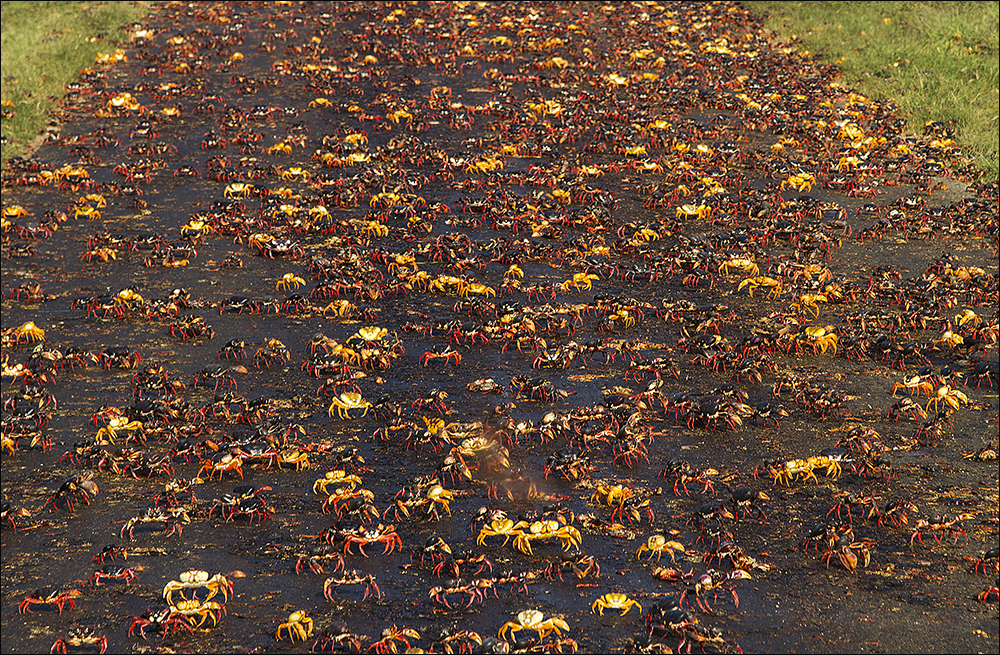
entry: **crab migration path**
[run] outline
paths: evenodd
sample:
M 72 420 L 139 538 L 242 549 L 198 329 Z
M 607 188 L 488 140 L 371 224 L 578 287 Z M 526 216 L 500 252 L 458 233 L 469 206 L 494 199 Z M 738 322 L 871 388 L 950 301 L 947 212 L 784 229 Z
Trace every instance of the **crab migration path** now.
M 617 651 L 928 652 L 997 651 L 997 186 L 978 183 L 945 125 L 907 137 L 891 102 L 862 97 L 838 83 L 838 71 L 770 41 L 761 20 L 738 4 L 191 3 L 158 6 L 121 52 L 83 72 L 61 101 L 59 129 L 30 158 L 11 160 L 3 172 L 3 652 L 70 649 L 145 652 L 257 651 L 596 652 Z

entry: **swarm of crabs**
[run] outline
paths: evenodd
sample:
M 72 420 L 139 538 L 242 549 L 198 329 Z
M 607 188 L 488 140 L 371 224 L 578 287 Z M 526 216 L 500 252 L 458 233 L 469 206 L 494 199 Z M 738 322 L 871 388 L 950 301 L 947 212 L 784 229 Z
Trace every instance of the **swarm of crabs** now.
M 119 56 L 106 55 L 66 88 L 63 130 L 31 157 L 10 159 L 2 172 L 4 552 L 63 554 L 62 535 L 90 517 L 109 542 L 44 561 L 50 588 L 4 585 L 31 631 L 82 604 L 119 608 L 154 584 L 163 598 L 140 614 L 74 627 L 50 647 L 53 653 L 152 638 L 212 649 L 306 643 L 316 652 L 430 652 L 723 651 L 807 647 L 806 631 L 774 644 L 752 627 L 754 613 L 792 588 L 875 593 L 857 581 L 879 574 L 918 594 L 920 580 L 942 575 L 979 614 L 997 600 L 996 454 L 998 188 L 978 180 L 948 125 L 934 122 L 912 135 L 892 102 L 867 98 L 842 85 L 837 68 L 769 40 L 761 20 L 739 5 L 371 4 L 229 3 L 158 7 Z M 27 629 L 11 625 L 4 645 L 33 648 Z M 818 614 L 811 600 L 788 600 L 796 613 Z M 992 505 L 972 490 L 993 488 Z

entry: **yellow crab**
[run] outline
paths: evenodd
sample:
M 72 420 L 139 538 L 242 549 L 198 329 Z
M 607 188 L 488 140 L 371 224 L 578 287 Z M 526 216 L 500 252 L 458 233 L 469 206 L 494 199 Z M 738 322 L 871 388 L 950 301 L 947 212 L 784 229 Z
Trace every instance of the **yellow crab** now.
M 516 620 L 505 623 L 499 630 L 499 639 L 506 639 L 505 634 L 509 632 L 509 636 L 512 641 L 514 632 L 525 630 L 531 630 L 538 633 L 539 639 L 543 639 L 553 631 L 561 637 L 562 631 L 569 631 L 569 625 L 562 619 L 555 617 L 546 619 L 541 611 L 531 609 L 519 612 L 516 616 Z
M 328 412 L 331 417 L 335 411 L 340 418 L 347 420 L 351 419 L 350 411 L 354 409 L 363 409 L 362 417 L 367 414 L 372 405 L 362 397 L 360 393 L 344 391 L 338 396 L 334 398 Z
M 29 212 L 19 205 L 11 205 L 3 208 L 2 213 L 3 218 L 10 220 L 15 220 L 21 217 L 29 215 Z
M 408 123 L 413 120 L 413 115 L 409 112 L 403 109 L 397 109 L 397 110 L 387 113 L 386 118 L 396 124 L 398 124 L 401 119 Z
M 702 220 L 707 219 L 711 212 L 711 207 L 704 204 L 695 205 L 685 204 L 677 208 L 676 213 L 677 218 L 685 219 L 698 218 Z
M 622 609 L 621 615 L 628 613 L 632 607 L 638 607 L 639 612 L 642 613 L 642 606 L 636 601 L 621 593 L 608 593 L 595 600 L 592 606 L 592 613 L 597 613 L 603 616 L 604 609 Z
M 296 289 L 306 284 L 304 279 L 292 273 L 286 273 L 276 284 L 276 290 L 281 290 L 282 288 L 289 289 Z
M 121 416 L 117 416 L 110 419 L 106 427 L 102 427 L 98 430 L 96 438 L 99 441 L 106 437 L 113 444 L 119 431 L 131 433 L 142 430 L 144 426 L 142 422 L 137 420 L 133 421 L 129 421 L 127 417 Z
M 482 295 L 488 297 L 497 295 L 495 289 L 477 282 L 470 282 L 464 285 L 459 293 L 460 296 L 466 297 L 472 295 Z
M 244 183 L 235 183 L 226 186 L 224 190 L 224 196 L 231 199 L 242 198 L 246 198 L 255 191 L 255 187 L 253 185 Z
M 101 220 L 101 213 L 95 208 L 88 205 L 75 207 L 74 218 L 81 218 L 95 220 Z
M 524 278 L 524 273 L 522 269 L 516 264 L 512 264 L 504 273 L 503 278 L 505 281 L 513 279 L 519 280 Z
M 281 635 L 282 629 L 287 630 L 289 638 L 293 642 L 297 640 L 306 641 L 313 631 L 313 620 L 306 615 L 304 611 L 295 611 L 289 615 L 287 622 L 280 624 L 276 634 L 276 639 L 281 640 Z
M 802 294 L 797 302 L 791 303 L 790 308 L 800 311 L 805 310 L 817 317 L 820 315 L 819 303 L 827 303 L 829 299 L 825 294 Z
M 562 283 L 561 286 L 564 290 L 568 290 L 572 287 L 578 290 L 592 290 L 592 280 L 599 280 L 600 278 L 596 275 L 584 273 L 574 273 L 572 278 Z
M 833 326 L 828 326 L 824 327 L 808 327 L 804 329 L 809 342 L 813 345 L 814 352 L 825 353 L 832 348 L 833 354 L 837 354 L 838 338 L 833 331 Z
M 14 329 L 15 338 L 17 343 L 20 343 L 22 339 L 29 343 L 35 341 L 45 341 L 45 331 L 30 321 L 24 323 L 20 326 Z
M 377 205 L 381 207 L 388 208 L 400 203 L 404 199 L 399 194 L 388 192 L 383 192 L 373 195 L 370 201 L 370 206 L 374 207 Z
M 371 237 L 385 237 L 389 235 L 389 228 L 377 221 L 367 221 L 363 228 L 361 230 L 364 235 Z
M 637 552 L 637 558 L 640 558 L 643 553 L 648 552 L 650 553 L 649 559 L 652 559 L 653 554 L 656 554 L 658 563 L 664 551 L 669 554 L 672 562 L 675 561 L 675 552 L 685 552 L 684 546 L 676 541 L 669 541 L 662 535 L 657 534 L 651 536 L 647 539 L 647 543 L 640 546 Z
M 960 408 L 962 404 L 968 404 L 968 398 L 964 393 L 944 384 L 939 387 L 935 395 L 928 401 L 925 410 L 929 411 L 932 404 L 937 408 L 942 402 L 950 408 L 956 410 Z
M 466 285 L 466 281 L 458 277 L 447 275 L 441 275 L 431 280 L 428 287 L 429 291 L 437 293 L 461 295 Z
M 181 227 L 181 237 L 201 237 L 212 232 L 213 228 L 210 224 L 202 220 L 193 218 L 191 221 Z
M 767 276 L 760 276 L 745 279 L 738 285 L 738 291 L 743 289 L 744 287 L 748 287 L 748 293 L 752 298 L 755 290 L 762 287 L 768 289 L 768 299 L 780 297 L 782 290 L 782 285 L 780 281 Z
M 790 176 L 781 182 L 781 188 L 783 191 L 786 187 L 790 187 L 801 193 L 807 192 L 811 190 L 812 186 L 816 181 L 815 177 L 812 173 L 802 172 Z
M 718 270 L 720 274 L 729 275 L 734 270 L 747 275 L 754 276 L 759 276 L 759 269 L 752 257 L 748 255 L 746 256 L 734 257 L 727 260 L 720 265 Z
M 356 333 L 347 339 L 346 344 L 350 345 L 352 341 L 359 340 L 365 343 L 379 342 L 388 334 L 388 330 L 385 328 L 371 326 L 359 328 Z
M 964 309 L 961 313 L 957 314 L 953 317 L 954 322 L 961 327 L 970 322 L 977 327 L 982 324 L 982 319 L 976 313 L 969 309 Z
M 332 470 L 326 472 L 323 478 L 317 479 L 314 483 L 313 491 L 316 494 L 330 495 L 327 490 L 327 486 L 332 485 L 349 485 L 352 490 L 362 484 L 362 479 L 358 476 L 352 474 L 348 474 L 343 470 Z
M 517 523 L 507 518 L 494 519 L 490 524 L 482 526 L 476 541 L 477 545 L 484 546 L 486 537 L 495 536 L 505 536 L 505 540 L 502 546 L 506 546 L 511 537 L 516 537 L 524 533 L 519 526 L 523 526 L 522 522 Z
M 310 172 L 300 167 L 294 166 L 282 171 L 281 176 L 282 180 L 295 180 L 308 181 L 311 176 Z M 290 152 L 290 146 L 289 148 L 289 154 Z
M 352 145 L 357 146 L 363 145 L 368 143 L 368 138 L 366 134 L 361 132 L 353 132 L 344 135 L 343 141 Z

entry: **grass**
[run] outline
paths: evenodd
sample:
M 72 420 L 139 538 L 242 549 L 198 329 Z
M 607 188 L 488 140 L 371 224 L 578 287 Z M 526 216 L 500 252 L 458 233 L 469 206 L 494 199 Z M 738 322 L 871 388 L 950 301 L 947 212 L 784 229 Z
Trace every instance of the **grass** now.
M 816 53 L 823 61 L 837 63 L 843 72 L 843 83 L 874 99 L 895 99 L 911 133 L 921 134 L 924 123 L 931 120 L 952 124 L 967 156 L 971 156 L 988 181 L 998 180 L 998 144 L 1000 136 L 998 97 L 1000 2 L 786 2 L 754 1 L 745 3 L 759 15 L 768 15 L 767 25 L 782 39 L 796 42 L 797 47 Z
M 49 115 L 65 92 L 65 85 L 75 79 L 84 68 L 93 66 L 99 53 L 111 54 L 127 36 L 125 26 L 142 18 L 149 10 L 148 2 L 2 2 L 2 58 L 0 62 L 0 96 L 3 102 L 2 132 L 4 139 L 2 160 L 27 154 L 31 143 L 51 119 Z

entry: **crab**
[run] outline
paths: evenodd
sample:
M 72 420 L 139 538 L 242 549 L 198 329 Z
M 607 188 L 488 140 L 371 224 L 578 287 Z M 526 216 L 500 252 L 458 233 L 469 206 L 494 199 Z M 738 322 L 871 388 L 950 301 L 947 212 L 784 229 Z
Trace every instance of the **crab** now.
M 970 309 L 964 309 L 961 313 L 954 315 L 953 320 L 958 326 L 963 326 L 971 322 L 976 327 L 982 324 L 983 319 Z
M 297 448 L 288 448 L 281 451 L 278 455 L 276 460 L 280 469 L 283 464 L 291 464 L 295 466 L 296 470 L 311 469 L 311 464 L 308 459 L 308 455 Z
M 620 485 L 608 485 L 600 484 L 590 498 L 591 503 L 613 508 L 611 517 L 613 521 L 616 517 L 621 518 L 623 513 L 628 513 L 630 520 L 640 520 L 640 509 L 645 509 L 648 520 L 653 521 L 653 512 L 648 499 L 634 489 Z
M 137 432 L 141 432 L 144 426 L 141 421 L 130 421 L 124 416 L 110 418 L 106 426 L 100 428 L 96 436 L 97 440 L 100 441 L 106 437 L 113 444 L 119 431 L 126 432 L 131 435 Z
M 50 655 L 57 653 L 67 654 L 67 646 L 76 646 L 97 645 L 101 655 L 107 651 L 108 643 L 106 635 L 97 636 L 91 627 L 76 627 L 71 631 L 67 637 L 57 639 L 50 650 Z
M 52 592 L 44 596 L 42 590 L 37 590 L 25 596 L 18 606 L 19 613 L 32 613 L 30 606 L 34 604 L 47 604 L 56 606 L 61 614 L 65 606 L 70 610 L 74 609 L 75 605 L 74 599 L 83 595 L 79 590 L 72 589 Z
M 370 347 L 380 345 L 384 338 L 388 333 L 388 329 L 372 326 L 359 328 L 355 334 L 350 336 L 345 343 L 350 346 L 352 341 L 356 340 L 362 342 L 362 347 Z
M 202 237 L 214 231 L 212 225 L 203 220 L 197 219 L 193 219 L 181 227 L 181 236 L 185 238 L 192 237 Z
M 669 554 L 672 562 L 675 562 L 675 552 L 685 552 L 684 546 L 676 541 L 669 541 L 662 535 L 657 534 L 649 537 L 646 544 L 641 545 L 637 551 L 637 558 L 640 558 L 643 553 L 648 552 L 650 561 L 655 552 L 658 563 L 664 551 Z
M 569 626 L 564 619 L 556 617 L 546 619 L 541 611 L 533 609 L 520 611 L 516 616 L 516 621 L 509 621 L 500 628 L 498 635 L 500 639 L 508 639 L 513 640 L 514 632 L 529 630 L 537 632 L 541 640 L 554 631 L 558 636 L 562 636 L 562 631 L 569 631 Z
M 915 392 L 919 395 L 930 397 L 931 393 L 935 390 L 934 384 L 926 378 L 929 376 L 915 375 L 905 379 L 901 382 L 896 382 L 893 386 L 893 397 L 896 397 L 897 391 L 901 389 L 905 390 L 911 395 Z M 911 406 L 920 407 L 911 401 Z M 895 411 L 895 416 L 898 418 L 899 411 Z M 899 410 L 903 410 L 907 406 L 901 406 Z M 922 415 L 923 410 L 919 411 Z
M 45 341 L 45 331 L 41 328 L 37 326 L 34 322 L 28 321 L 14 329 L 15 342 L 19 344 L 23 339 L 27 344 L 35 341 Z
M 176 605 L 170 606 L 171 614 L 193 619 L 196 615 L 201 618 L 194 626 L 200 628 L 207 618 L 213 619 L 213 625 L 217 625 L 219 619 L 225 611 L 224 605 L 211 601 L 200 601 L 196 599 L 178 601 Z
M 441 362 L 442 366 L 446 366 L 452 362 L 457 367 L 461 362 L 462 357 L 460 353 L 449 346 L 444 346 L 431 351 L 425 352 L 418 360 L 421 365 L 428 367 L 433 363 Z
M 454 493 L 435 483 L 425 487 L 416 497 L 401 500 L 397 499 L 395 507 L 397 511 L 397 517 L 400 512 L 409 517 L 411 511 L 420 508 L 424 509 L 424 515 L 435 519 L 439 518 L 437 506 L 442 506 L 446 513 L 451 517 L 450 503 L 454 497 Z M 386 513 L 392 508 L 386 509 Z
M 790 308 L 799 311 L 805 311 L 817 318 L 820 314 L 819 303 L 829 303 L 829 298 L 824 294 L 801 294 L 799 300 L 790 304 Z
M 764 288 L 768 289 L 768 299 L 774 299 L 780 297 L 782 290 L 782 285 L 780 281 L 768 276 L 759 276 L 746 278 L 740 282 L 737 291 L 741 290 L 745 287 L 748 287 L 748 292 L 751 297 L 758 288 Z
M 806 342 L 813 346 L 814 353 L 819 353 L 823 354 L 832 349 L 834 355 L 837 353 L 838 337 L 833 331 L 833 326 L 820 327 L 816 326 L 811 326 L 804 329 L 803 333 L 806 338 Z
M 313 488 L 314 494 L 323 494 L 328 495 L 327 486 L 345 484 L 349 485 L 353 488 L 362 484 L 362 479 L 355 475 L 349 475 L 343 469 L 327 471 L 322 478 L 316 479 Z
M 285 141 L 281 141 L 267 148 L 267 154 L 273 154 L 279 152 L 288 155 L 292 154 L 292 146 Z M 296 174 L 289 174 L 290 168 L 289 171 L 284 171 L 282 174 L 282 179 L 296 179 Z
M 976 558 L 971 558 L 963 555 L 963 559 L 968 562 L 972 562 L 971 573 L 979 573 L 981 568 L 983 576 L 989 575 L 991 571 L 993 575 L 1000 573 L 1000 548 L 994 547 L 982 553 L 980 557 Z
M 136 571 L 142 571 L 145 567 L 139 566 L 131 568 L 116 564 L 105 565 L 100 569 L 94 572 L 89 579 L 90 583 L 96 586 L 100 586 L 102 579 L 120 579 L 125 580 L 127 586 L 136 578 Z
M 101 220 L 101 213 L 95 208 L 89 205 L 83 205 L 75 208 L 74 213 L 74 218 L 81 218 L 93 220 Z
M 513 546 L 523 553 L 529 555 L 533 554 L 530 543 L 533 540 L 544 540 L 557 537 L 562 545 L 564 550 L 568 550 L 572 547 L 578 550 L 582 541 L 582 536 L 577 528 L 566 524 L 560 515 L 560 520 L 546 519 L 529 523 L 522 521 L 514 526 L 521 529 L 515 531 Z
M 464 279 L 458 277 L 447 275 L 439 275 L 438 277 L 430 280 L 428 287 L 429 292 L 451 295 L 461 295 L 464 288 L 467 283 Z
M 335 411 L 341 419 L 348 420 L 352 419 L 350 411 L 356 409 L 363 409 L 361 416 L 365 416 L 372 407 L 372 404 L 364 399 L 359 392 L 344 391 L 334 398 L 328 410 L 328 414 L 332 417 Z
M 190 621 L 172 607 L 168 607 L 154 614 L 148 608 L 144 616 L 135 616 L 129 627 L 129 637 L 133 634 L 135 628 L 139 627 L 142 638 L 146 639 L 145 629 L 152 627 L 163 632 L 163 636 L 184 627 L 192 634 L 194 629 Z
M 483 525 L 477 538 L 477 545 L 484 546 L 486 537 L 495 536 L 504 536 L 505 540 L 502 546 L 506 546 L 511 537 L 515 537 L 523 533 L 521 532 L 522 522 L 517 523 L 505 517 L 499 517 L 494 519 L 489 523 Z
M 304 279 L 292 273 L 286 273 L 276 284 L 276 290 L 287 289 L 296 289 L 306 284 Z
M 458 295 L 465 297 L 473 295 L 477 295 L 489 297 L 497 295 L 495 289 L 474 281 L 466 283 Z
M 365 585 L 364 595 L 362 600 L 366 600 L 374 589 L 374 595 L 380 598 L 382 593 L 375 581 L 374 575 L 360 576 L 356 570 L 344 571 L 340 577 L 335 576 L 327 578 L 324 584 L 324 596 L 333 603 L 334 599 L 333 595 L 337 587 L 342 585 L 359 584 Z
M 564 291 L 568 291 L 571 287 L 580 290 L 592 291 L 592 280 L 596 280 L 601 279 L 597 276 L 592 274 L 582 273 L 575 273 L 571 278 L 560 285 Z
M 974 518 L 974 514 L 964 513 L 950 517 L 946 515 L 936 516 L 929 519 L 918 519 L 910 540 L 911 548 L 915 539 L 923 545 L 922 534 L 931 533 L 940 544 L 942 534 L 954 534 L 953 543 L 957 543 L 959 536 L 967 536 L 962 525 L 962 521 Z
M 214 339 L 214 331 L 211 326 L 206 323 L 204 318 L 196 316 L 187 316 L 179 322 L 171 324 L 169 329 L 172 336 L 185 340 L 189 340 L 201 338 Z
M 466 608 L 478 600 L 483 601 L 488 594 L 489 589 L 493 589 L 495 594 L 495 581 L 490 578 L 478 578 L 468 582 L 461 579 L 448 580 L 445 585 L 433 587 L 429 592 L 429 596 L 433 601 L 443 604 L 448 608 L 452 608 L 446 597 L 451 594 L 465 594 L 469 596 Z
M 131 518 L 126 521 L 120 533 L 122 539 L 127 532 L 130 539 L 134 539 L 134 526 L 140 523 L 151 523 L 161 522 L 165 523 L 164 531 L 169 528 L 168 537 L 176 533 L 180 536 L 182 534 L 183 526 L 190 523 L 190 518 L 185 508 L 181 507 L 168 508 L 150 507 L 142 514 Z
M 780 188 L 783 190 L 787 187 L 793 188 L 800 193 L 805 193 L 811 190 L 812 186 L 816 181 L 815 175 L 807 172 L 799 172 L 791 175 L 786 179 L 781 182 Z
M 962 392 L 950 387 L 946 383 L 937 388 L 935 395 L 926 403 L 925 411 L 929 411 L 932 404 L 937 408 L 940 403 L 943 403 L 952 409 L 957 410 L 963 405 L 969 402 L 968 397 Z
M 405 645 L 408 651 L 411 647 L 407 637 L 415 639 L 421 639 L 419 632 L 411 628 L 400 628 L 394 625 L 382 630 L 381 635 L 381 639 L 373 643 L 368 649 L 368 651 L 374 650 L 377 653 L 384 655 L 397 652 L 397 647 L 395 642 L 400 641 Z
M 280 340 L 272 338 L 267 338 L 256 352 L 250 362 L 256 367 L 262 367 L 270 368 L 272 362 L 276 361 L 282 366 L 288 363 L 291 359 L 291 355 L 286 346 Z
M 703 204 L 695 205 L 685 204 L 680 206 L 676 210 L 676 216 L 680 219 L 685 219 L 698 218 L 701 220 L 706 220 L 710 214 L 712 209 L 711 206 Z
M 118 250 L 108 247 L 100 247 L 95 249 L 89 250 L 81 257 L 81 260 L 90 263 L 95 259 L 99 259 L 103 262 L 113 261 L 117 259 Z
M 289 640 L 293 642 L 297 640 L 306 641 L 313 631 L 314 625 L 313 620 L 307 616 L 304 611 L 299 610 L 290 614 L 286 622 L 280 624 L 276 633 L 276 639 L 281 641 L 281 633 L 284 628 L 288 633 Z
M 251 184 L 241 183 L 232 183 L 234 184 L 227 185 L 224 190 L 224 197 L 231 199 L 246 198 L 253 194 L 256 190 L 255 186 Z
M 362 234 L 370 238 L 381 237 L 386 237 L 389 235 L 389 231 L 388 227 L 374 220 L 372 221 L 364 221 L 361 230 Z
M 349 552 L 353 544 L 358 544 L 360 553 L 367 558 L 367 554 L 363 550 L 363 546 L 378 542 L 384 545 L 383 554 L 388 554 L 394 551 L 397 547 L 402 548 L 402 541 L 392 524 L 384 526 L 380 523 L 374 528 L 368 528 L 361 526 L 355 531 L 346 535 L 344 551 Z
M 629 612 L 632 607 L 638 607 L 638 611 L 642 613 L 642 606 L 636 601 L 629 598 L 626 594 L 620 593 L 608 593 L 594 600 L 591 608 L 593 613 L 597 613 L 603 616 L 604 609 L 622 609 L 621 616 Z
M 738 569 L 728 572 L 721 572 L 710 568 L 706 573 L 696 578 L 694 583 L 689 585 L 681 595 L 678 606 L 683 609 L 685 599 L 690 595 L 694 595 L 697 603 L 702 610 L 708 612 L 712 611 L 707 601 L 702 602 L 702 592 L 713 591 L 713 603 L 717 598 L 718 592 L 729 590 L 733 597 L 735 605 L 738 609 L 739 600 L 735 591 L 729 587 L 730 583 L 739 579 L 752 579 L 748 572 Z
M 759 276 L 759 268 L 751 256 L 740 256 L 728 259 L 719 266 L 718 270 L 719 274 L 728 275 L 734 270 L 740 273 L 755 277 Z
M 203 471 L 209 471 L 209 480 L 212 479 L 215 473 L 219 474 L 221 480 L 224 473 L 234 470 L 243 480 L 242 464 L 243 458 L 232 453 L 223 453 L 210 460 L 205 462 L 199 472 L 199 477 Z
M 2 213 L 3 218 L 9 220 L 15 220 L 31 214 L 20 205 L 11 205 L 3 208 Z
M 183 591 L 185 589 L 195 589 L 204 588 L 209 590 L 209 594 L 205 600 L 208 601 L 221 592 L 226 602 L 233 591 L 233 584 L 230 578 L 240 578 L 245 577 L 244 573 L 237 570 L 224 575 L 220 573 L 210 577 L 207 571 L 195 569 L 190 569 L 181 573 L 178 581 L 171 581 L 166 584 L 163 590 L 163 598 L 169 605 L 173 605 L 173 593 L 179 591 L 183 600 L 188 600 Z
M 50 495 L 42 507 L 44 507 L 51 503 L 54 512 L 57 499 L 64 498 L 70 510 L 73 511 L 73 498 L 79 498 L 89 505 L 91 496 L 96 497 L 99 492 L 98 485 L 93 481 L 94 473 L 90 471 L 84 471 L 74 475 L 62 483 L 58 489 Z
M 848 532 L 828 543 L 828 549 L 821 558 L 828 568 L 833 555 L 837 556 L 842 565 L 849 571 L 854 571 L 859 563 L 859 554 L 862 567 L 867 567 L 870 562 L 870 550 L 876 543 L 872 541 L 855 541 L 853 532 Z

